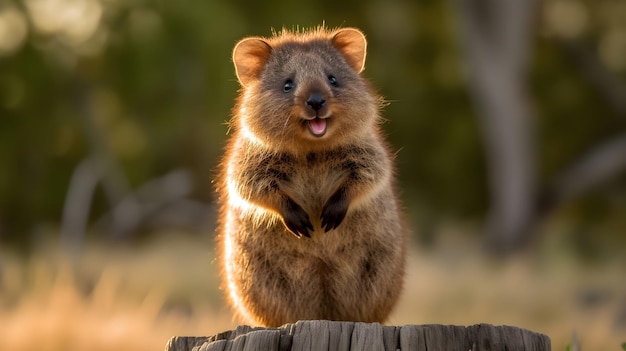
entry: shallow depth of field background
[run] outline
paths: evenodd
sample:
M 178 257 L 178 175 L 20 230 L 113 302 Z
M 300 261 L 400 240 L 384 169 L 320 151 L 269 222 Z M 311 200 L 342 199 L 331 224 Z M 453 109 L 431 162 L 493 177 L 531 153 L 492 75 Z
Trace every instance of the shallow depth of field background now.
M 212 182 L 227 132 L 226 124 L 238 88 L 229 54 L 238 39 L 251 35 L 270 36 L 273 29 L 309 27 L 319 25 L 360 27 L 368 36 L 369 52 L 364 74 L 391 103 L 384 109 L 384 129 L 397 154 L 399 183 L 412 233 L 405 290 L 388 324 L 509 324 L 548 334 L 556 351 L 578 343 L 586 350 L 619 350 L 626 337 L 626 2 L 607 0 L 559 0 L 529 1 L 532 17 L 522 36 L 529 38 L 519 55 L 503 50 L 490 52 L 508 24 L 497 1 L 335 1 L 295 2 L 123 0 L 5 0 L 0 3 L 0 350 L 161 350 L 172 335 L 211 335 L 237 326 L 220 290 L 214 246 L 216 207 Z M 501 77 L 520 56 L 523 68 L 516 72 L 512 103 L 493 118 L 493 97 L 506 91 L 481 91 L 480 77 Z M 492 159 L 509 150 L 490 139 L 501 131 L 519 134 L 532 157 Z M 532 181 L 521 183 L 522 195 L 498 197 L 497 181 L 517 177 L 501 168 L 518 169 Z M 530 209 L 521 224 L 508 228 L 504 209 Z M 475 37 L 467 25 L 467 16 L 485 17 Z M 490 122 L 510 115 L 524 122 L 520 128 Z M 471 53 L 484 55 L 495 64 L 477 69 Z

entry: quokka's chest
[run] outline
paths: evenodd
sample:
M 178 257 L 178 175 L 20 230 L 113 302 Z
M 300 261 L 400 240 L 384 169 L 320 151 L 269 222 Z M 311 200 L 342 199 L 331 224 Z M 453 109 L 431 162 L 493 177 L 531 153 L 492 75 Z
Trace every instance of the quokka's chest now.
M 349 172 L 335 159 L 331 161 L 318 160 L 314 161 L 304 159 L 295 161 L 293 165 L 284 180 L 279 183 L 280 188 L 295 200 L 305 206 L 310 210 L 315 212 L 319 212 L 324 204 L 330 197 L 344 182 L 348 181 Z

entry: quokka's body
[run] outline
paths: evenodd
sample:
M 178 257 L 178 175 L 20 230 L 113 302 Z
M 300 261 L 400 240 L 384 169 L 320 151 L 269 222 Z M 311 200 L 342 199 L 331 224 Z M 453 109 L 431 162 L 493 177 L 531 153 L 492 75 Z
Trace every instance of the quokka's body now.
M 401 291 L 405 259 L 406 233 L 394 184 L 393 157 L 379 130 L 381 100 L 361 75 L 367 51 L 365 37 L 356 29 L 346 28 L 333 31 L 318 28 L 301 33 L 282 32 L 270 38 L 245 38 L 235 46 L 233 57 L 238 79 L 242 86 L 230 124 L 230 134 L 217 185 L 221 208 L 218 238 L 220 261 L 224 288 L 233 306 L 248 322 L 266 326 L 276 326 L 305 319 L 318 319 L 381 322 L 388 316 Z

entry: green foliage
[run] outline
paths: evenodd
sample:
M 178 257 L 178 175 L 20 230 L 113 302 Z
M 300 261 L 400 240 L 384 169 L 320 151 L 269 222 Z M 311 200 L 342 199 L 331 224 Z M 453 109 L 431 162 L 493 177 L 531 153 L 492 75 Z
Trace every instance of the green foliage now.
M 58 225 L 71 174 L 80 161 L 104 147 L 122 166 L 133 187 L 177 167 L 191 169 L 197 182 L 194 197 L 210 202 L 214 194 L 210 183 L 227 131 L 226 123 L 238 88 L 230 58 L 233 43 L 246 35 L 270 35 L 272 28 L 321 25 L 361 27 L 368 36 L 369 50 L 365 74 L 391 103 L 383 112 L 388 121 L 384 126 L 394 148 L 398 149 L 399 175 L 407 205 L 428 209 L 430 221 L 446 218 L 480 221 L 487 207 L 486 175 L 480 129 L 467 87 L 465 67 L 459 47 L 455 13 L 447 1 L 437 0 L 414 2 L 347 1 L 287 2 L 272 0 L 266 2 L 189 0 L 182 2 L 159 0 L 115 1 L 90 0 L 101 12 L 94 31 L 81 41 L 60 30 L 41 29 L 31 15 L 30 2 L 7 2 L 0 9 L 15 8 L 27 19 L 28 36 L 16 50 L 0 53 L 0 133 L 0 241 L 30 243 L 42 225 Z M 557 172 L 596 142 L 626 128 L 626 122 L 611 111 L 555 42 L 544 36 L 540 28 L 529 80 L 537 116 L 538 148 L 542 183 L 548 183 Z M 586 34 L 591 43 L 597 43 L 610 28 L 593 9 L 595 4 L 583 4 L 591 14 Z M 103 213 L 105 198 L 98 194 L 93 219 Z M 625 179 L 612 185 L 623 196 L 626 192 Z M 90 134 L 87 123 L 93 123 L 100 136 Z M 602 1 L 602 8 L 610 8 L 612 2 Z M 59 17 L 61 12 L 51 12 L 47 18 Z

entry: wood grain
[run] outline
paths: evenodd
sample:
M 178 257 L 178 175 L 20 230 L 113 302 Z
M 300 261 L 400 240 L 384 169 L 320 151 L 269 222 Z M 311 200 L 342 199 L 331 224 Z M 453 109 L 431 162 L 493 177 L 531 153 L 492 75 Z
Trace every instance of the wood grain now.
M 262 350 L 293 351 L 322 350 L 369 350 L 466 351 L 547 351 L 551 350 L 550 338 L 545 335 L 513 326 L 495 326 L 488 324 L 480 324 L 469 326 L 439 325 L 420 325 L 386 326 L 377 323 L 343 322 L 314 320 L 310 321 L 299 321 L 293 324 L 287 324 L 279 328 L 264 328 L 244 326 L 208 337 L 172 337 L 166 345 L 165 351 L 245 351 Z

